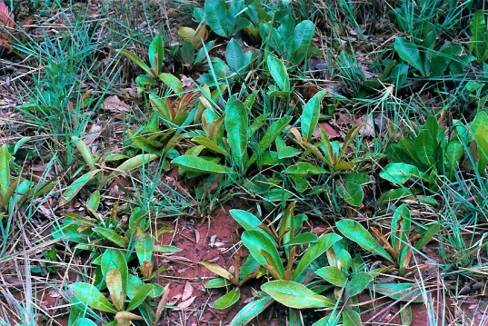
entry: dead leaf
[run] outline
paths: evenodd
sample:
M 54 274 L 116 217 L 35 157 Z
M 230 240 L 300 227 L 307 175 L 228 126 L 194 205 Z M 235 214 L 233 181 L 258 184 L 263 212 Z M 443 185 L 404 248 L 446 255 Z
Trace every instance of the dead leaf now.
M 11 47 L 11 43 L 10 36 L 8 32 L 9 31 L 13 29 L 14 25 L 14 18 L 6 4 L 2 1 L 0 3 L 0 47 L 4 47 L 10 49 Z
M 372 117 L 366 114 L 356 119 L 356 123 L 362 126 L 359 132 L 363 137 L 369 137 L 374 136 L 375 132 L 374 127 L 374 122 Z
M 186 301 L 187 300 L 192 296 L 193 292 L 193 287 L 190 282 L 187 281 L 185 284 L 182 294 L 181 299 L 182 301 Z
M 117 113 L 120 112 L 130 112 L 130 106 L 126 103 L 120 100 L 118 96 L 114 95 L 115 96 L 110 96 L 105 99 L 103 103 L 103 108 L 106 110 Z
M 190 298 L 184 301 L 183 301 L 177 305 L 177 307 L 182 308 L 187 308 L 195 301 L 196 297 L 197 296 L 194 296 Z
M 329 139 L 331 139 L 339 137 L 340 135 L 330 124 L 326 122 L 321 122 L 323 123 L 319 123 L 317 128 L 315 128 L 312 138 L 316 139 L 320 138 L 320 131 L 322 130 L 328 135 Z

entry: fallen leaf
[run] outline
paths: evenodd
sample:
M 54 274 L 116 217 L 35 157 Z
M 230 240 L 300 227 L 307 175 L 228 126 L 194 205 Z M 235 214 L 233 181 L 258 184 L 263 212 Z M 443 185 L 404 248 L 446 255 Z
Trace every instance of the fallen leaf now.
M 113 112 L 130 112 L 130 106 L 126 103 L 120 100 L 118 96 L 114 95 L 115 96 L 110 96 L 105 99 L 103 103 L 103 108 L 106 110 Z
M 329 139 L 340 137 L 340 135 L 330 124 L 326 122 L 321 122 L 323 123 L 319 123 L 317 127 L 314 131 L 312 136 L 315 140 L 316 139 L 320 138 L 320 131 L 322 130 L 328 135 Z
M 0 3 L 0 47 L 2 47 L 10 49 L 11 47 L 11 43 L 10 36 L 8 32 L 8 30 L 12 30 L 14 26 L 14 18 L 6 4 L 2 1 Z
M 190 298 L 184 301 L 183 301 L 177 305 L 177 307 L 182 308 L 187 308 L 195 301 L 196 297 L 197 296 L 194 296 Z
M 192 296 L 193 292 L 193 288 L 190 282 L 187 281 L 185 284 L 182 294 L 181 299 L 182 301 L 186 301 L 187 300 Z
M 367 137 L 369 137 L 374 136 L 375 132 L 374 127 L 374 122 L 372 117 L 368 115 L 364 115 L 356 119 L 356 123 L 362 126 L 359 132 L 362 136 Z

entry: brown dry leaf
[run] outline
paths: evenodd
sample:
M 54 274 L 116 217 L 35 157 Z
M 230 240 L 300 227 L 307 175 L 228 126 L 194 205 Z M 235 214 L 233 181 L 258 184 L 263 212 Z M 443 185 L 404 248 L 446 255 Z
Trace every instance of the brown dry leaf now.
M 115 96 L 110 96 L 105 99 L 103 103 L 103 108 L 106 110 L 113 112 L 130 112 L 130 106 L 126 103 L 120 100 L 118 96 L 114 95 Z
M 177 307 L 182 308 L 187 308 L 193 303 L 196 298 L 196 296 L 194 296 L 190 298 L 184 301 L 183 301 L 177 305 Z
M 362 126 L 359 132 L 362 136 L 367 137 L 369 137 L 374 136 L 375 132 L 374 127 L 374 122 L 372 116 L 366 115 L 366 114 L 356 119 L 356 123 Z
M 2 1 L 0 3 L 0 47 L 4 47 L 10 49 L 11 47 L 11 42 L 9 33 L 4 29 L 11 30 L 12 30 L 14 26 L 14 18 L 6 4 Z
M 318 139 L 320 136 L 320 130 L 322 130 L 328 135 L 329 139 L 340 137 L 340 135 L 330 124 L 326 122 L 321 122 L 323 123 L 319 123 L 317 129 L 316 127 L 313 133 L 313 137 L 314 139 Z
M 193 287 L 190 282 L 187 281 L 185 284 L 181 297 L 181 300 L 184 301 L 188 300 L 192 295 L 193 293 Z

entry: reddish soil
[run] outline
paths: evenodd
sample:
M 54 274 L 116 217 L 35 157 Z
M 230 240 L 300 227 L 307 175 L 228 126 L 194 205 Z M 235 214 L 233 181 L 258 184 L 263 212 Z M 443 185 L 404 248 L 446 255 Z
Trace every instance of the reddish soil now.
M 181 251 L 173 255 L 162 257 L 159 261 L 160 266 L 168 266 L 168 270 L 163 273 L 160 280 L 163 285 L 170 283 L 170 292 L 168 298 L 168 303 L 174 303 L 177 308 L 166 312 L 163 323 L 165 325 L 219 325 L 223 322 L 227 324 L 250 295 L 250 289 L 242 289 L 240 304 L 230 310 L 220 311 L 212 309 L 209 305 L 218 295 L 225 294 L 224 290 L 206 290 L 203 285 L 209 278 L 215 277 L 215 275 L 199 264 L 200 261 L 210 261 L 228 269 L 232 269 L 233 261 L 237 249 L 234 245 L 239 242 L 238 224 L 222 209 L 208 220 L 197 222 L 193 220 L 184 220 L 178 224 L 174 233 L 164 235 L 162 241 L 165 246 L 169 244 L 179 247 Z

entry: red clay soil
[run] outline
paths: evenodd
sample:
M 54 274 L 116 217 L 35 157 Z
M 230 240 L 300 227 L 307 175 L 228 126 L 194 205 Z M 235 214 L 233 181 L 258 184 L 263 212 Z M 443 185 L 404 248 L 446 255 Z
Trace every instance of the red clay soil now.
M 181 251 L 173 255 L 162 257 L 158 265 L 169 268 L 161 276 L 160 282 L 164 285 L 170 282 L 170 292 L 168 298 L 168 303 L 174 303 L 177 309 L 167 311 L 162 325 L 216 325 L 227 324 L 232 318 L 250 293 L 249 289 L 242 289 L 240 304 L 234 308 L 224 311 L 214 310 L 209 306 L 219 295 L 224 294 L 224 290 L 206 290 L 203 285 L 209 278 L 216 276 L 198 263 L 202 261 L 209 261 L 220 265 L 228 269 L 233 265 L 233 257 L 238 249 L 233 247 L 239 242 L 238 224 L 222 209 L 208 220 L 200 221 L 188 220 L 180 221 L 174 233 L 164 235 L 162 241 L 164 245 L 170 244 L 178 247 Z

